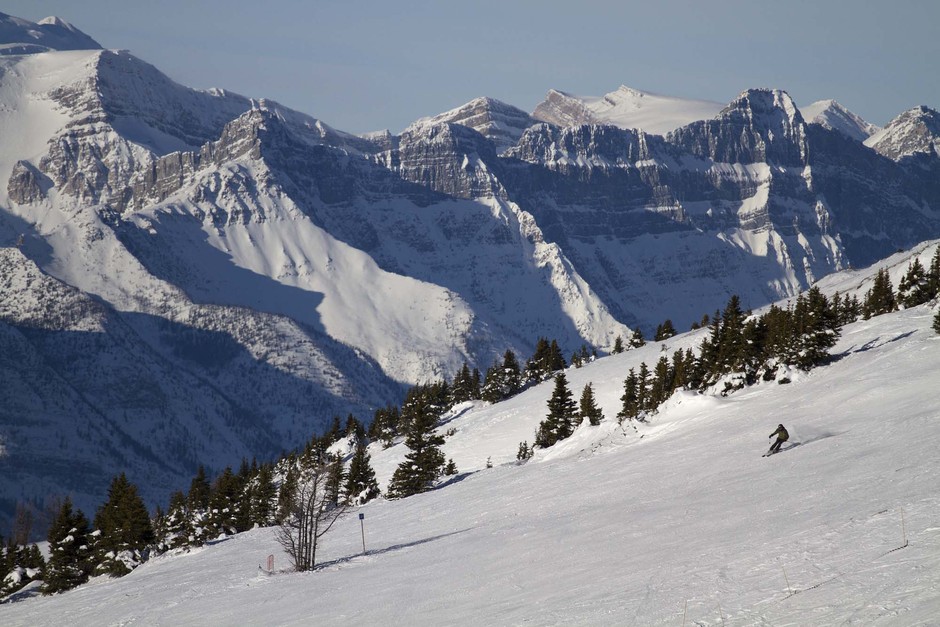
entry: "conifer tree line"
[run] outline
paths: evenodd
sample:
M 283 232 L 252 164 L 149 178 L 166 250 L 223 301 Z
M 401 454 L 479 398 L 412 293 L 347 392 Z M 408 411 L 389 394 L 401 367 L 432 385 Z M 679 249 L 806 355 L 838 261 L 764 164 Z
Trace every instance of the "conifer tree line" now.
M 732 295 L 723 311 L 703 316 L 701 323 L 692 324 L 692 330 L 707 327 L 711 331 L 696 353 L 690 349 L 676 351 L 670 356 L 663 355 L 652 368 L 644 362 L 636 369 L 630 369 L 625 380 L 617 420 L 644 420 L 678 389 L 703 391 L 717 385 L 723 395 L 762 380 L 787 383 L 786 372 L 789 367 L 807 371 L 831 361 L 829 351 L 838 339 L 841 327 L 855 321 L 923 304 L 940 297 L 940 250 L 938 246 L 927 269 L 917 258 L 911 261 L 895 292 L 887 268 L 880 269 L 861 303 L 856 296 L 841 296 L 838 292 L 829 300 L 816 286 L 810 289 L 785 308 L 774 305 L 764 314 L 755 318 L 742 310 L 739 297 Z M 563 372 L 555 376 L 555 386 L 548 404 L 548 413 L 537 429 L 533 446 L 520 442 L 517 459 L 523 461 L 531 457 L 536 447 L 546 448 L 571 436 L 584 419 L 596 426 L 604 417 L 594 404 L 591 384 L 587 385 L 582 394 L 580 408 L 576 408 Z M 656 328 L 655 341 L 662 341 L 677 334 L 670 319 Z M 629 340 L 629 348 L 642 347 L 646 342 L 638 329 Z M 618 337 L 612 352 L 616 354 L 626 350 L 622 338 Z M 933 329 L 940 335 L 940 314 L 939 310 L 933 320 Z
M 841 296 L 838 292 L 829 300 L 816 286 L 800 295 L 792 305 L 782 308 L 775 305 L 759 317 L 748 316 L 742 311 L 739 298 L 732 295 L 724 310 L 703 318 L 704 326 L 708 326 L 710 333 L 700 346 L 698 355 L 691 350 L 677 351 L 669 358 L 662 356 L 652 369 L 644 362 L 637 370 L 631 369 L 625 379 L 619 420 L 641 419 L 653 412 L 678 389 L 701 390 L 720 384 L 723 395 L 761 380 L 787 382 L 785 373 L 788 366 L 808 371 L 831 360 L 829 351 L 838 339 L 841 327 L 854 321 L 924 304 L 940 296 L 940 247 L 938 247 L 927 270 L 917 258 L 910 262 L 896 293 L 887 270 L 883 268 L 876 273 L 871 287 L 860 303 L 857 296 Z M 934 329 L 940 334 L 940 312 L 934 319 Z
M 211 540 L 260 526 L 282 525 L 294 514 L 295 495 L 303 491 L 302 479 L 312 467 L 321 472 L 324 502 L 340 507 L 362 504 L 379 496 L 379 489 L 368 452 L 364 426 L 350 415 L 343 431 L 337 417 L 324 436 L 311 438 L 302 450 L 286 455 L 274 463 L 260 464 L 243 460 L 237 473 L 228 467 L 211 480 L 204 467 L 199 467 L 186 492 L 178 491 L 171 496 L 166 512 L 160 507 L 152 518 L 136 488 L 123 473 L 111 480 L 106 501 L 100 506 L 91 520 L 66 497 L 58 507 L 48 529 L 49 559 L 44 561 L 36 545 L 26 545 L 30 535 L 29 510 L 19 508 L 13 534 L 4 548 L 0 549 L 0 598 L 9 595 L 33 580 L 42 580 L 40 589 L 45 595 L 70 590 L 97 575 L 122 576 L 156 553 L 202 545 Z M 329 453 L 328 448 L 341 438 L 348 438 L 353 447 L 347 470 L 342 458 Z
M 396 437 L 403 437 L 409 452 L 390 482 L 389 498 L 400 498 L 429 490 L 441 476 L 458 474 L 456 465 L 439 450 L 444 438 L 434 432 L 442 415 L 456 405 L 471 400 L 498 402 L 566 367 L 558 342 L 540 338 L 535 353 L 522 368 L 511 349 L 483 375 L 465 364 L 452 380 L 417 385 L 409 389 L 400 407 L 391 404 L 377 410 L 368 429 L 351 414 L 344 423 L 336 416 L 323 436 L 315 436 L 302 448 L 272 463 L 243 460 L 239 469 L 226 468 L 214 478 L 200 465 L 187 490 L 174 491 L 166 508 L 159 508 L 152 518 L 136 488 L 123 473 L 112 480 L 106 501 L 91 520 L 67 498 L 59 505 L 49 528 L 50 558 L 46 562 L 35 545 L 27 545 L 29 531 L 11 536 L 6 547 L 0 547 L 0 599 L 36 579 L 42 579 L 41 592 L 51 594 L 71 589 L 98 575 L 122 576 L 156 553 L 199 546 L 221 536 L 242 532 L 256 526 L 279 526 L 284 529 L 297 520 L 297 496 L 305 492 L 305 478 L 315 477 L 323 491 L 324 509 L 338 509 L 367 502 L 381 495 L 367 448 L 370 441 L 381 441 L 388 447 Z M 345 460 L 329 453 L 332 444 L 347 438 L 353 451 Z M 302 544 L 297 568 L 312 567 L 315 546 Z M 576 355 L 585 361 L 595 358 L 584 346 Z

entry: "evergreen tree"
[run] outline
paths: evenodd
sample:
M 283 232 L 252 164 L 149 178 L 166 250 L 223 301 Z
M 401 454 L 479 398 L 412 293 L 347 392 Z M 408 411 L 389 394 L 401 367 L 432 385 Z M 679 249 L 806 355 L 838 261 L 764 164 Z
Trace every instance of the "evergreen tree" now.
M 506 399 L 518 393 L 522 387 L 522 371 L 516 356 L 512 350 L 507 350 L 504 354 L 502 367 L 504 375 L 504 382 L 506 387 L 505 394 Z
M 358 441 L 363 440 L 366 436 L 366 431 L 363 425 L 351 412 L 347 417 L 345 431 L 345 436 L 354 438 Z
M 665 356 L 661 356 L 653 370 L 650 388 L 648 407 L 650 411 L 654 410 L 670 396 L 673 390 L 672 372 L 668 360 Z
M 633 331 L 631 339 L 629 343 L 630 348 L 638 348 L 644 346 L 646 342 L 640 329 L 638 328 Z
M 939 334 L 940 334 L 940 311 L 939 309 L 933 320 L 933 324 L 932 326 L 935 331 Z
M 638 394 L 638 379 L 635 370 L 631 368 L 624 382 L 624 393 L 621 397 L 622 406 L 620 411 L 617 415 L 618 420 L 621 424 L 625 420 L 631 420 L 637 417 L 640 412 Z
M 547 338 L 539 337 L 536 344 L 536 348 L 533 354 L 527 362 L 525 370 L 527 380 L 533 382 L 540 382 L 543 378 L 549 358 L 550 345 Z
M 401 418 L 399 408 L 389 403 L 385 408 L 380 408 L 375 411 L 373 421 L 370 426 L 368 432 L 369 439 L 373 441 L 381 441 L 385 449 L 390 447 L 395 437 L 399 435 L 399 426 L 401 423 Z
M 935 295 L 931 291 L 927 272 L 924 268 L 919 259 L 915 258 L 909 265 L 906 273 L 899 283 L 897 299 L 899 304 L 907 308 L 911 308 L 927 302 Z
M 853 322 L 858 320 L 862 314 L 862 307 L 858 299 L 858 296 L 853 294 L 851 302 L 845 304 L 845 314 L 848 318 L 848 322 Z
M 454 476 L 458 474 L 458 470 L 456 464 L 452 458 L 448 459 L 447 463 L 442 473 L 446 476 Z
M 549 342 L 546 338 L 542 337 L 537 342 L 536 351 L 527 363 L 526 370 L 526 374 L 529 381 L 536 382 L 546 380 L 555 372 L 562 370 L 566 367 L 566 363 L 556 339 Z
M 277 521 L 279 523 L 283 522 L 290 512 L 295 502 L 299 484 L 299 470 L 297 466 L 297 461 L 291 457 L 284 460 L 287 469 L 278 492 Z
M 829 351 L 836 343 L 840 334 L 837 314 L 819 288 L 814 286 L 806 294 L 805 298 L 798 298 L 797 306 L 794 310 L 795 326 L 800 338 L 800 350 L 797 365 L 806 370 L 828 362 L 830 358 Z
M 513 351 L 507 350 L 504 355 L 502 364 L 494 363 L 492 367 L 487 370 L 480 396 L 484 400 L 495 403 L 515 395 L 522 387 L 522 373 L 517 359 Z
M 46 566 L 41 589 L 44 594 L 52 594 L 71 589 L 87 581 L 91 570 L 90 553 L 88 535 L 88 520 L 80 510 L 73 510 L 71 499 L 67 497 L 63 503 L 49 530 L 48 537 L 50 557 Z
M 563 372 L 556 375 L 553 393 L 548 402 L 549 412 L 545 420 L 541 421 L 536 437 L 535 445 L 546 448 L 557 442 L 567 438 L 572 434 L 578 420 L 576 404 L 568 387 L 566 378 Z
M 380 492 L 374 471 L 371 465 L 371 459 L 366 446 L 361 440 L 357 446 L 351 461 L 346 479 L 345 492 L 347 501 L 354 505 L 361 505 L 380 496 Z
M 700 374 L 702 379 L 701 386 L 706 386 L 706 381 L 718 368 L 718 353 L 720 345 L 721 325 L 721 317 L 720 312 L 716 310 L 715 315 L 711 318 L 709 324 L 702 324 L 710 329 L 708 337 L 703 340 L 700 346 L 700 354 L 699 358 Z M 703 317 L 703 322 L 709 319 L 707 315 Z
M 577 368 L 581 368 L 583 364 L 579 352 L 575 351 L 570 358 L 569 362 L 573 367 Z
M 526 440 L 522 442 L 520 442 L 519 447 L 517 453 L 517 460 L 521 462 L 528 459 L 532 456 L 532 452 Z
M 471 375 L 471 400 L 480 400 L 482 392 L 482 381 L 481 374 L 478 368 L 473 368 Z
M 579 414 L 582 420 L 586 418 L 591 426 L 597 426 L 604 418 L 602 410 L 597 407 L 591 383 L 588 383 L 584 388 L 580 399 L 579 410 Z
M 671 370 L 673 378 L 673 391 L 684 388 L 689 383 L 689 376 L 688 367 L 686 363 L 684 354 L 681 350 L 677 350 L 673 353 Z
M 331 425 L 327 432 L 325 433 L 323 438 L 328 446 L 339 440 L 341 436 L 341 420 L 338 415 L 334 415 L 331 420 Z
M 30 545 L 25 558 L 25 567 L 31 569 L 42 570 L 45 566 L 45 560 L 38 546 L 34 543 Z
M 701 359 L 695 355 L 691 348 L 686 350 L 683 360 L 683 367 L 685 386 L 689 389 L 700 389 L 703 384 L 703 369 Z
M 451 406 L 471 400 L 473 397 L 473 378 L 468 364 L 464 362 L 461 370 L 455 376 L 450 389 L 450 402 Z
M 656 333 L 654 339 L 655 341 L 660 342 L 675 336 L 677 332 L 671 320 L 672 319 L 666 319 L 663 323 L 657 326 Z
M 625 349 L 623 339 L 621 335 L 617 335 L 615 339 L 614 345 L 611 354 L 618 354 L 623 353 Z
M 856 321 L 861 315 L 861 306 L 856 295 L 852 295 L 852 297 L 846 296 L 840 299 L 838 291 L 833 298 L 832 307 L 837 315 L 837 321 L 839 326 L 844 326 Z
M 325 485 L 326 495 L 326 502 L 331 505 L 341 504 L 341 492 L 346 478 L 341 455 L 326 455 L 327 462 L 326 465 L 326 481 Z
M 277 489 L 274 483 L 273 470 L 269 464 L 262 464 L 255 476 L 249 515 L 249 524 L 265 527 L 275 523 Z
M 113 479 L 108 490 L 108 499 L 97 511 L 94 522 L 97 535 L 94 543 L 96 567 L 95 574 L 108 574 L 112 576 L 121 576 L 128 573 L 145 558 L 145 551 L 155 540 L 154 530 L 145 504 L 139 495 L 136 486 L 129 482 L 125 474 L 121 474 Z
M 504 391 L 506 387 L 504 380 L 503 368 L 498 363 L 494 363 L 487 371 L 485 375 L 483 387 L 481 393 L 482 400 L 491 403 L 497 403 L 505 398 Z
M 221 475 L 217 478 L 212 487 L 208 508 L 204 522 L 204 527 L 208 540 L 223 535 L 231 535 L 245 529 L 240 526 L 239 521 L 247 521 L 247 517 L 242 515 L 242 510 L 245 505 L 242 498 L 242 485 L 230 467 L 226 467 Z
M 550 375 L 552 373 L 565 369 L 567 365 L 557 341 L 553 339 L 550 345 L 548 372 L 546 374 Z
M 927 291 L 931 299 L 940 296 L 940 246 L 937 246 L 936 248 L 927 272 Z
M 388 489 L 390 498 L 401 498 L 428 491 L 440 476 L 445 459 L 440 447 L 444 442 L 444 438 L 434 432 L 439 417 L 430 401 L 425 398 L 417 398 L 410 409 L 411 420 L 405 443 L 409 451 L 394 473 Z
M 641 362 L 639 371 L 637 377 L 637 404 L 640 413 L 650 410 L 650 397 L 649 393 L 650 385 L 650 372 L 646 362 Z M 642 416 L 638 414 L 638 418 L 642 420 Z
M 872 288 L 867 292 L 862 308 L 863 317 L 867 320 L 874 316 L 894 311 L 898 308 L 892 285 L 888 272 L 886 268 L 882 268 L 877 273 L 874 279 Z
M 743 370 L 746 357 L 746 346 L 743 333 L 745 316 L 740 305 L 740 298 L 732 294 L 721 316 L 717 341 L 717 353 L 712 372 L 715 378 L 727 373 L 736 372 Z
M 41 574 L 45 567 L 45 561 L 36 544 L 29 545 L 17 544 L 14 539 L 16 530 L 6 544 L 6 548 L 2 544 L 2 536 L 0 536 L 0 600 L 21 589 L 35 579 L 41 578 Z
M 206 469 L 201 465 L 199 465 L 196 476 L 192 480 L 188 494 L 189 508 L 192 510 L 204 510 L 208 507 L 211 490 L 211 486 L 206 475 Z
M 157 539 L 161 547 L 168 549 L 184 547 L 188 546 L 195 541 L 193 524 L 190 515 L 187 497 L 180 491 L 176 491 L 171 496 L 168 511 L 159 522 L 159 534 Z

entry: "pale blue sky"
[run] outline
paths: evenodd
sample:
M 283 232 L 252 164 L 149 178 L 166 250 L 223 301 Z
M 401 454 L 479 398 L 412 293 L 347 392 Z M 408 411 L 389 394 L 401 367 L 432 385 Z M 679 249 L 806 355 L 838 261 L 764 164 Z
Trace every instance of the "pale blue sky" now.
M 397 133 L 415 119 L 447 110 L 479 96 L 491 96 L 530 112 L 551 88 L 583 95 L 601 95 L 624 85 L 661 94 L 726 102 L 748 87 L 774 87 L 787 90 L 799 105 L 830 97 L 879 126 L 900 112 L 920 104 L 940 109 L 940 82 L 935 65 L 940 57 L 940 3 L 935 0 L 787 0 L 774 2 L 759 0 L 568 1 L 292 0 L 164 0 L 157 2 L 102 0 L 5 0 L 0 11 L 32 20 L 58 14 L 109 48 L 125 48 L 188 87 L 223 87 L 251 97 L 266 97 L 314 116 L 339 129 L 356 133 L 387 128 Z

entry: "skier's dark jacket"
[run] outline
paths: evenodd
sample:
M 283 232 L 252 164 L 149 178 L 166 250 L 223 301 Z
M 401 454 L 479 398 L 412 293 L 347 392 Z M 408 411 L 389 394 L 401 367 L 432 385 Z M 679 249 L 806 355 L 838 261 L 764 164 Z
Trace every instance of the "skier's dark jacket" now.
M 781 425 L 768 437 L 771 438 L 777 435 L 781 442 L 787 441 L 789 437 L 787 430 Z

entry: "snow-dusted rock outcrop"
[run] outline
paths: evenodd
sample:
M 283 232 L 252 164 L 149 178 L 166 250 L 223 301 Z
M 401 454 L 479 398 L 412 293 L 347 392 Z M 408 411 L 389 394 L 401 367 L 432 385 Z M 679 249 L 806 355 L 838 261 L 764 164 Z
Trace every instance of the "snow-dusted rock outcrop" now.
M 905 112 L 895 118 L 883 129 L 874 134 L 866 140 L 865 144 L 877 152 L 896 161 L 919 154 L 935 158 L 940 156 L 940 113 L 925 106 L 919 106 Z

